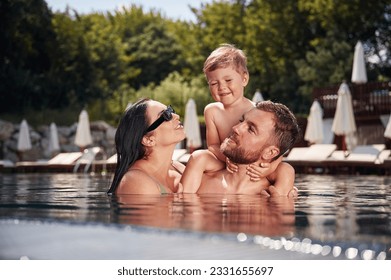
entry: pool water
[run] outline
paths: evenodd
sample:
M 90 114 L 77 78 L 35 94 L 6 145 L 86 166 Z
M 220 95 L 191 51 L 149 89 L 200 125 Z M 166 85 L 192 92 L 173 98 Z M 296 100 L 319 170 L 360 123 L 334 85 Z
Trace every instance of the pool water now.
M 141 241 L 143 234 L 154 234 L 158 238 L 174 234 L 179 238 L 185 237 L 193 243 L 199 242 L 204 236 L 209 236 L 212 244 L 216 238 L 234 237 L 235 242 L 249 242 L 259 250 L 262 249 L 265 257 L 293 259 L 391 259 L 391 177 L 371 176 L 349 176 L 297 175 L 296 184 L 299 190 L 299 196 L 295 200 L 284 198 L 268 198 L 244 195 L 200 195 L 180 194 L 156 196 L 150 195 L 130 195 L 119 197 L 106 195 L 112 175 L 68 174 L 35 174 L 2 174 L 0 181 L 0 237 L 15 243 L 13 248 L 7 243 L 0 241 L 0 251 L 9 253 L 0 253 L 0 258 L 6 259 L 15 257 L 12 253 L 18 246 L 22 247 L 21 242 L 9 237 L 15 234 L 14 239 L 19 235 L 18 231 L 35 231 L 30 222 L 42 222 L 59 224 L 66 229 L 76 225 L 91 230 L 91 224 L 118 229 L 131 227 L 138 235 L 132 237 Z M 276 255 L 266 254 L 267 250 L 286 252 Z M 74 238 L 81 234 L 73 233 Z M 162 247 L 160 239 L 157 244 Z M 205 244 L 200 246 L 211 247 Z

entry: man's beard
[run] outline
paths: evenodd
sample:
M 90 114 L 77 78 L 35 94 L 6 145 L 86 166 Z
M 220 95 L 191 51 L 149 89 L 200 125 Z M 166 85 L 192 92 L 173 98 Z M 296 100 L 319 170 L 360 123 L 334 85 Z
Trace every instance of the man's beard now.
M 225 140 L 222 144 L 220 148 L 221 152 L 233 162 L 239 164 L 250 164 L 256 162 L 260 157 L 260 152 L 258 151 L 253 151 L 249 152 L 247 151 L 243 148 L 238 145 L 234 148 L 230 147 L 227 142 L 227 140 Z

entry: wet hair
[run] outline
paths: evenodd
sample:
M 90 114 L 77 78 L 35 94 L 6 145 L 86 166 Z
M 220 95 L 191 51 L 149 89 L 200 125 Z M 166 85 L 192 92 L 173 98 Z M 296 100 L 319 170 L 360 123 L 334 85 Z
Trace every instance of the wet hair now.
M 142 144 L 142 140 L 148 127 L 148 118 L 146 113 L 149 99 L 145 98 L 139 100 L 133 105 L 126 109 L 119 123 L 115 136 L 115 143 L 117 154 L 117 164 L 115 170 L 114 177 L 110 188 L 107 194 L 113 194 L 124 175 L 133 164 L 138 160 L 144 158 L 147 154 L 146 147 Z
M 233 45 L 229 44 L 221 44 L 219 48 L 215 49 L 209 56 L 204 63 L 203 71 L 205 75 L 208 72 L 213 71 L 217 69 L 224 68 L 231 66 L 241 75 L 245 73 L 248 74 L 247 63 L 247 58 L 244 52 Z
M 280 103 L 275 103 L 271 101 L 261 101 L 256 103 L 256 108 L 260 110 L 268 112 L 273 113 L 274 117 L 275 126 L 274 127 L 274 134 L 272 138 L 277 146 L 279 147 L 280 151 L 279 155 L 273 158 L 272 161 L 276 159 L 287 152 L 288 150 L 292 148 L 299 138 L 300 132 L 296 117 L 294 115 L 289 109 L 288 107 Z

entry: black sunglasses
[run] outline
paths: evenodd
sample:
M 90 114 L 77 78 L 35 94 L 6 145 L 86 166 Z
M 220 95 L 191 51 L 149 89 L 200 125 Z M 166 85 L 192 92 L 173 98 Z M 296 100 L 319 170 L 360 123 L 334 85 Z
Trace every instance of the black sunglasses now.
M 158 127 L 165 121 L 170 121 L 172 118 L 172 114 L 176 112 L 175 111 L 170 104 L 162 113 L 158 119 L 154 122 L 147 128 L 146 133 L 154 130 Z

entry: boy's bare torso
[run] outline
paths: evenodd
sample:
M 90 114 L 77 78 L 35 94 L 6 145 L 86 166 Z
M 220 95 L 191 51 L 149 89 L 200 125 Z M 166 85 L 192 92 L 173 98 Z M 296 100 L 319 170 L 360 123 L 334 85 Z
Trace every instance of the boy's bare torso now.
M 214 104 L 213 109 L 213 117 L 220 139 L 221 144 L 230 134 L 234 125 L 238 124 L 239 120 L 242 118 L 243 114 L 253 108 L 254 108 L 254 104 L 249 100 L 246 99 L 246 101 L 234 107 L 228 108 L 224 108 L 223 104 L 219 102 Z

